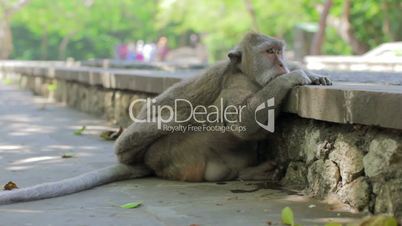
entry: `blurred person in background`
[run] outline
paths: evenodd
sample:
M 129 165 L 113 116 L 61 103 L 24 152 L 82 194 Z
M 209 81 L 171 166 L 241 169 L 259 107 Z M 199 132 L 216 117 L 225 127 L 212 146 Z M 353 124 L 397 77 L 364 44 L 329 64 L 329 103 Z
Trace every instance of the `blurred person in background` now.
M 141 62 L 144 61 L 144 57 L 143 53 L 144 49 L 144 41 L 142 40 L 138 40 L 136 46 L 136 60 Z
M 164 36 L 163 36 L 158 40 L 157 47 L 157 60 L 160 61 L 165 61 L 166 59 L 166 57 L 169 51 L 168 44 L 168 39 Z
M 153 43 L 149 43 L 145 44 L 143 51 L 144 61 L 147 62 L 151 62 L 155 60 L 156 49 L 156 45 Z
M 128 48 L 126 44 L 122 43 L 118 45 L 117 50 L 118 59 L 121 60 L 126 60 L 128 53 Z
M 136 59 L 136 47 L 134 42 L 129 42 L 127 49 L 128 49 L 127 53 L 127 57 L 126 60 L 129 61 L 135 61 Z

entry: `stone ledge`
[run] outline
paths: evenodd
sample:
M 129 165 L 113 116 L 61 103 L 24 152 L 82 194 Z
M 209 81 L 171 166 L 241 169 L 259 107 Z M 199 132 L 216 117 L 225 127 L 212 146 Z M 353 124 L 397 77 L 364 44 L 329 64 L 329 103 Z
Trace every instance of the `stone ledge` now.
M 114 69 L 108 69 L 88 67 L 78 66 L 54 65 L 38 64 L 37 66 L 30 63 L 26 64 L 22 64 L 19 62 L 0 62 L 0 71 L 11 74 L 13 73 L 32 76 L 50 78 L 82 83 L 87 85 L 98 86 L 109 89 L 128 90 L 139 92 L 153 93 L 157 94 L 162 92 L 173 84 L 181 80 L 182 78 L 190 76 L 194 74 L 189 71 L 170 72 L 151 70 L 136 70 Z
M 370 125 L 388 128 L 398 129 L 402 129 L 402 98 L 402 86 L 393 86 L 366 84 L 346 83 L 336 83 L 332 86 L 306 86 L 294 88 L 289 96 L 288 100 L 284 106 L 284 110 L 288 112 L 297 114 L 301 117 L 346 124 L 355 124 Z
M 383 127 L 385 128 L 402 129 L 402 107 L 402 87 L 372 84 L 340 83 L 336 83 L 331 87 L 317 86 L 306 86 L 294 88 L 289 96 L 288 100 L 284 105 L 284 111 L 297 114 L 301 117 L 346 124 L 358 124 Z M 185 78 L 200 72 L 199 70 L 189 70 L 172 72 L 149 70 L 138 70 L 110 69 L 76 66 L 67 66 L 59 63 L 46 64 L 44 61 L 35 65 L 33 61 L 25 64 L 18 62 L 10 62 L 4 61 L 0 63 L 0 71 L 4 74 L 19 74 L 27 76 L 41 77 L 80 83 L 92 86 L 99 86 L 106 89 L 121 90 L 126 90 L 134 92 L 156 94 L 161 93 L 173 84 Z

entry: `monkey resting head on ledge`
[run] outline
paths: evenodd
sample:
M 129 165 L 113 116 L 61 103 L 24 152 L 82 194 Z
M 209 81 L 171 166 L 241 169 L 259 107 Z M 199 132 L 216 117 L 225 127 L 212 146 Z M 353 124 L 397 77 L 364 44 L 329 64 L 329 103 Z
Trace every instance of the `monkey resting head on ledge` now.
M 280 105 L 286 96 L 293 87 L 303 85 L 332 85 L 330 80 L 297 67 L 283 58 L 284 45 L 282 41 L 254 32 L 245 35 L 237 47 L 228 53 L 228 59 L 211 67 L 199 75 L 177 83 L 152 100 L 152 104 L 144 104 L 134 123 L 127 128 L 115 143 L 115 151 L 119 163 L 81 175 L 60 181 L 41 184 L 31 187 L 0 192 L 0 204 L 42 199 L 66 195 L 115 181 L 154 175 L 167 179 L 193 182 L 208 181 L 220 181 L 240 179 L 247 180 L 264 179 L 276 166 L 270 161 L 257 163 L 257 141 L 264 139 L 268 132 L 265 126 L 269 118 L 273 118 L 271 112 L 263 108 L 269 105 Z M 171 128 L 186 128 L 186 131 L 172 132 Z M 214 128 L 225 128 L 225 131 L 214 130 Z

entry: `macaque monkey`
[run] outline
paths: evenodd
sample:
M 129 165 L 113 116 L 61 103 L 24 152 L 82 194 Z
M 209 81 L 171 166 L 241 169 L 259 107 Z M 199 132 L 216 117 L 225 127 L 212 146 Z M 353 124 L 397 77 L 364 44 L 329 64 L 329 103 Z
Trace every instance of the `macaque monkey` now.
M 97 170 L 72 178 L 50 183 L 41 184 L 31 187 L 0 192 L 0 204 L 35 200 L 60 196 L 77 192 L 114 181 L 153 175 L 167 179 L 193 182 L 208 181 L 221 181 L 238 179 L 249 180 L 264 179 L 275 168 L 275 164 L 269 161 L 261 163 L 257 163 L 257 141 L 264 139 L 268 132 L 256 122 L 267 122 L 269 111 L 259 110 L 260 105 L 273 98 L 276 106 L 280 105 L 290 90 L 295 86 L 312 84 L 323 85 L 331 85 L 331 81 L 326 77 L 322 77 L 305 70 L 296 68 L 285 60 L 283 55 L 284 45 L 282 41 L 254 32 L 247 34 L 235 49 L 228 53 L 228 60 L 217 64 L 199 75 L 175 84 L 154 99 L 152 106 L 177 106 L 174 112 L 168 110 L 152 112 L 153 120 L 145 120 L 150 114 L 150 107 L 145 104 L 136 119 L 140 120 L 129 126 L 118 139 L 115 144 L 115 151 L 119 163 L 106 168 Z M 223 126 L 231 129 L 224 131 L 200 131 L 172 132 L 162 128 L 180 126 L 199 126 L 203 128 L 217 126 Z M 212 114 L 215 108 L 231 108 L 229 113 L 224 115 Z M 173 115 L 175 120 L 165 120 Z M 197 108 L 198 112 L 189 118 Z

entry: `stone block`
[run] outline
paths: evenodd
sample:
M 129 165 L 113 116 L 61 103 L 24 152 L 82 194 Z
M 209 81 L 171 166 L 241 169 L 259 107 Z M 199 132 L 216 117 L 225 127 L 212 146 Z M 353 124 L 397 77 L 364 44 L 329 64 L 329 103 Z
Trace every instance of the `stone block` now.
M 399 136 L 385 135 L 379 135 L 371 141 L 368 154 L 363 158 L 364 167 L 366 175 L 370 177 L 381 177 L 389 178 L 402 177 L 402 140 Z
M 340 170 L 340 174 L 342 178 L 342 184 L 346 184 L 350 182 L 363 172 L 363 154 L 361 150 L 356 146 L 356 136 L 353 136 L 353 134 L 348 134 L 344 135 L 340 134 L 336 140 L 334 145 L 334 149 L 329 155 L 329 159 L 336 163 Z
M 312 130 L 305 133 L 304 143 L 302 147 L 302 149 L 305 155 L 306 163 L 309 164 L 313 162 L 316 158 L 317 153 L 319 146 L 318 144 L 320 140 L 320 130 L 317 128 L 313 128 Z
M 305 163 L 303 162 L 291 162 L 288 166 L 285 177 L 282 179 L 281 183 L 284 185 L 289 186 L 293 186 L 303 188 L 307 187 L 307 168 Z
M 320 159 L 311 164 L 311 165 L 308 169 L 307 179 L 308 181 L 310 191 L 315 195 L 319 197 L 324 197 L 331 192 L 334 192 L 336 189 L 340 178 L 341 180 L 338 166 L 330 160 L 324 160 Z
M 387 213 L 394 214 L 399 217 L 402 217 L 402 178 L 396 178 L 394 179 L 386 182 L 380 185 L 379 188 L 376 198 L 375 203 L 375 213 Z
M 361 210 L 367 208 L 370 200 L 370 187 L 367 181 L 364 177 L 360 177 L 350 183 L 343 186 L 337 193 L 339 197 L 343 202 L 348 204 L 354 208 Z

